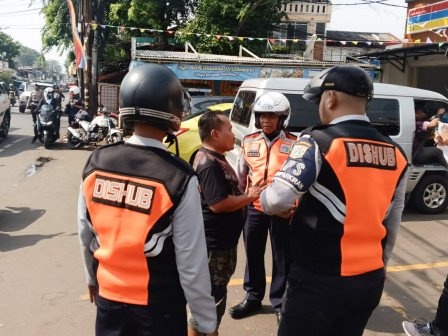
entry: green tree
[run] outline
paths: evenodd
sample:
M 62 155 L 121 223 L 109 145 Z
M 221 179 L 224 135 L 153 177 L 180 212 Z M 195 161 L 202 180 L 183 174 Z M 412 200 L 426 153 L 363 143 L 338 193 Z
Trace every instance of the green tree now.
M 72 36 L 70 23 L 70 19 L 67 0 L 42 0 L 43 7 L 42 12 L 45 18 L 45 23 L 42 32 L 42 40 L 43 50 L 46 51 L 53 47 L 57 47 L 59 51 L 71 49 L 72 45 Z M 77 6 L 79 1 L 73 0 L 74 5 Z
M 20 44 L 16 41 L 10 36 L 2 32 L 0 32 L 0 59 L 10 61 L 10 67 L 14 67 L 14 64 L 13 59 L 17 56 L 19 55 L 19 50 Z
M 19 52 L 19 54 L 15 59 L 16 64 L 23 66 L 28 66 L 32 67 L 36 62 L 38 57 L 41 56 L 39 52 L 23 45 L 20 45 Z
M 285 13 L 280 11 L 280 4 L 287 2 L 284 0 L 200 0 L 195 17 L 188 23 L 183 32 L 217 35 L 225 35 L 245 37 L 264 38 L 268 37 L 274 27 L 278 24 Z M 198 51 L 223 54 L 236 54 L 240 44 L 255 52 L 260 53 L 264 51 L 266 47 L 266 41 L 230 40 L 224 37 L 218 40 L 214 37 L 200 36 L 201 37 L 194 36 L 191 40 L 196 47 Z

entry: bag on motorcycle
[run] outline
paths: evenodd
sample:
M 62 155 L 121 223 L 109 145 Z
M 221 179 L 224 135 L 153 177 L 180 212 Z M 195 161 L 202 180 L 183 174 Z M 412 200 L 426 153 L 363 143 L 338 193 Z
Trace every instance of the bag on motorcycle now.
M 84 120 L 90 122 L 92 121 L 92 118 L 88 112 L 83 110 L 79 110 L 74 117 L 80 120 Z

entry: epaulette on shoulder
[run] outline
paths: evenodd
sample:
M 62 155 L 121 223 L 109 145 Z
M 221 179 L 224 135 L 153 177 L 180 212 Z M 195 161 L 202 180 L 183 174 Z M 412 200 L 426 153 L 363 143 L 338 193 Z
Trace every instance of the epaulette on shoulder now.
M 259 136 L 261 133 L 261 131 L 257 131 L 257 132 L 252 133 L 245 136 L 244 139 L 249 138 L 253 138 Z

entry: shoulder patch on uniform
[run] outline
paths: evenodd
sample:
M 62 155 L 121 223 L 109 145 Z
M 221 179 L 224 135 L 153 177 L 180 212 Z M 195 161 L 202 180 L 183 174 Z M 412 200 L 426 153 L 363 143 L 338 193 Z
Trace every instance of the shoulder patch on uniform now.
M 303 141 L 299 141 L 294 144 L 291 150 L 290 157 L 290 158 L 295 159 L 299 159 L 303 158 L 306 153 L 308 150 L 308 149 L 312 147 L 312 145 L 308 142 Z
M 288 143 L 281 143 L 279 149 L 279 151 L 280 153 L 289 154 L 291 150 L 291 147 L 292 145 Z
M 344 145 L 347 157 L 347 166 L 358 167 L 367 167 L 380 169 L 393 170 L 397 169 L 397 163 L 395 147 L 387 144 L 382 144 L 366 141 L 344 141 Z

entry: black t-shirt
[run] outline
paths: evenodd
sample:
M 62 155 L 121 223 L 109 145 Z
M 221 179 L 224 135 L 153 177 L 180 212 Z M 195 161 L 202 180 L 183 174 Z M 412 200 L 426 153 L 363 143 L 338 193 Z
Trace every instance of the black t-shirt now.
M 236 247 L 244 224 L 244 209 L 233 212 L 227 213 L 215 213 L 210 210 L 209 206 L 217 203 L 225 199 L 230 195 L 237 196 L 242 194 L 238 186 L 238 180 L 235 173 L 223 155 L 201 147 L 196 155 L 193 166 L 198 175 L 201 192 L 202 211 L 203 213 L 206 239 L 208 249 L 219 250 L 228 250 Z

